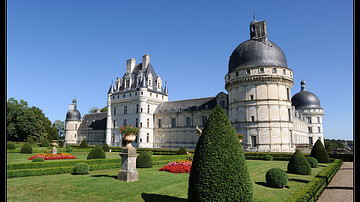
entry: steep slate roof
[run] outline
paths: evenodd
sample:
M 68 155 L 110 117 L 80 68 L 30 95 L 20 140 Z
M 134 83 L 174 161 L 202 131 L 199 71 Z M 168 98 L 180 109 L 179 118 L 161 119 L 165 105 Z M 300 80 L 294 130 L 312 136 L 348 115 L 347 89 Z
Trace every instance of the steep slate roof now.
M 80 125 L 78 130 L 106 130 L 107 114 L 107 112 L 102 112 L 98 113 L 94 113 L 85 115 L 85 117 L 81 124 Z
M 155 111 L 155 113 L 165 113 L 183 111 L 190 111 L 202 109 L 214 109 L 217 104 L 216 97 L 204 97 L 206 98 L 201 98 L 184 100 L 174 101 L 164 102 L 159 105 Z

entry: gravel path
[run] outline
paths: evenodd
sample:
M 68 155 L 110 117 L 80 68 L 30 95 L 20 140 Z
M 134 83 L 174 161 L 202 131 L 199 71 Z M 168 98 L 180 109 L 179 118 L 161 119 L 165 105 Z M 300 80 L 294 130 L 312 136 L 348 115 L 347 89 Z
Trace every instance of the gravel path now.
M 337 201 L 350 202 L 354 200 L 353 195 L 354 197 L 353 171 L 354 167 L 353 166 L 353 162 L 343 162 L 343 164 L 331 181 L 320 196 L 317 201 L 320 202 L 328 202 Z

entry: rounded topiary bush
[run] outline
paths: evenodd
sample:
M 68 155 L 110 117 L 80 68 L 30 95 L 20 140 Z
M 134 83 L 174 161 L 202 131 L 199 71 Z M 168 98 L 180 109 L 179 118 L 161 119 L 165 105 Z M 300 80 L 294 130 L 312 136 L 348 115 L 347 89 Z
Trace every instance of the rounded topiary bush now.
M 89 165 L 85 163 L 81 163 L 77 164 L 74 168 L 73 174 L 78 175 L 88 174 L 90 170 L 90 169 Z
M 287 168 L 287 171 L 290 173 L 296 174 L 307 175 L 311 174 L 311 169 L 310 165 L 300 150 L 296 150 L 296 151 L 292 156 L 289 161 Z
M 33 162 L 44 162 L 45 160 L 43 158 L 39 157 L 35 157 L 32 161 Z
M 282 188 L 286 186 L 288 181 L 288 177 L 287 173 L 283 170 L 279 168 L 270 168 L 272 169 L 268 170 L 265 177 L 266 177 L 266 182 L 268 185 L 269 186 L 277 188 Z
M 107 145 L 106 143 L 102 145 L 102 148 L 104 152 L 109 152 L 110 150 L 109 145 L 108 147 L 108 143 Z
M 32 148 L 30 144 L 31 143 L 25 142 L 20 151 L 20 153 L 28 154 L 32 154 Z
M 189 178 L 188 197 L 188 201 L 253 201 L 253 193 L 252 182 L 248 170 L 243 149 L 234 129 L 231 124 L 226 114 L 220 105 L 217 105 L 211 113 L 204 128 L 202 133 L 199 138 L 196 146 Z
M 144 151 L 139 154 L 139 155 L 136 159 L 136 167 L 139 168 L 151 168 L 153 167 L 153 163 L 152 159 L 151 154 L 146 151 Z
M 269 155 L 266 155 L 264 156 L 265 160 L 270 161 L 274 160 L 273 159 L 273 156 Z
M 89 153 L 87 157 L 88 161 L 90 159 L 106 159 L 106 155 L 101 146 L 100 145 L 96 145 Z
M 312 169 L 313 168 L 317 168 L 318 164 L 318 162 L 316 158 L 312 157 L 307 157 L 306 159 L 310 165 Z
M 88 148 L 88 145 L 85 139 L 83 139 L 78 148 Z
M 46 147 L 50 146 L 50 143 L 48 139 L 45 138 L 41 141 L 40 146 L 41 147 Z
M 14 142 L 7 142 L 7 149 L 16 149 L 16 146 Z
M 34 139 L 30 136 L 28 136 L 27 141 L 30 145 L 31 145 L 35 144 Z
M 325 148 L 320 139 L 318 139 L 314 145 L 311 151 L 310 156 L 315 158 L 317 159 L 319 163 L 329 163 L 330 161 L 330 159 L 328 153 Z
M 187 154 L 187 152 L 185 148 L 184 147 L 180 147 L 177 152 L 177 155 L 182 155 Z

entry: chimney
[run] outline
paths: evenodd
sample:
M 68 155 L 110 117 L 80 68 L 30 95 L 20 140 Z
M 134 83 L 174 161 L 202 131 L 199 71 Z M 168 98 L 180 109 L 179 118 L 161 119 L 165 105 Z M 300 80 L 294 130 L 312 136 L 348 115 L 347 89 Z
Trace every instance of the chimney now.
M 142 69 L 146 69 L 148 65 L 150 62 L 150 56 L 151 55 L 147 54 L 143 56 L 142 59 Z
M 133 58 L 130 59 L 125 62 L 127 62 L 126 65 L 126 73 L 132 73 L 134 69 L 136 62 L 137 61 Z

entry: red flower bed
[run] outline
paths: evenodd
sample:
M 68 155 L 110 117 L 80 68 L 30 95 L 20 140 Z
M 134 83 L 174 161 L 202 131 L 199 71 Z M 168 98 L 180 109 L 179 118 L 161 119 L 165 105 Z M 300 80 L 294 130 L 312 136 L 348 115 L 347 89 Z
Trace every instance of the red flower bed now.
M 191 161 L 186 161 L 188 162 L 183 161 L 179 161 L 181 162 L 171 162 L 169 163 L 165 166 L 159 169 L 159 171 L 166 171 L 172 173 L 190 173 L 191 169 L 191 165 L 192 165 Z
M 44 159 L 45 160 L 50 160 L 67 159 L 76 159 L 76 157 L 69 155 L 71 154 L 66 153 L 52 154 L 45 153 L 41 154 L 38 154 L 29 158 L 28 159 L 28 160 L 32 160 L 37 157 L 40 157 Z

